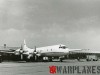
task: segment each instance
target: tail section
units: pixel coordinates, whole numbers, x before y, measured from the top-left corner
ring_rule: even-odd
[[[24,38],[24,45],[26,45],[26,42]]]
[[[24,53],[27,53],[28,57],[28,60],[31,56],[29,54],[29,50],[30,50],[26,45],[26,41],[24,40],[22,45],[21,46],[20,52],[19,50],[21,60],[25,59],[24,58]]]
[[[23,50],[25,50],[29,47],[26,46],[26,41],[24,40],[23,46]]]

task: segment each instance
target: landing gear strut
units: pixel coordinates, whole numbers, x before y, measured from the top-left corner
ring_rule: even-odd
[[[80,58],[78,56],[77,60],[80,61]]]
[[[64,59],[60,58],[60,62],[63,62],[63,60]]]

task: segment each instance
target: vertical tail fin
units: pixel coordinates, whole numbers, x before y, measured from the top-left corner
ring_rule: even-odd
[[[23,49],[26,50],[26,48],[27,48],[25,39],[24,38]]]
[[[24,45],[26,45],[26,42],[24,38]]]

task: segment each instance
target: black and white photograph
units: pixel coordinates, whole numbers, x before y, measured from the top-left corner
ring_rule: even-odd
[[[100,75],[100,0],[0,0],[0,75]]]

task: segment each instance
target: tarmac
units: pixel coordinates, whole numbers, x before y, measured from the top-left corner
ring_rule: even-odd
[[[78,74],[76,73],[72,74],[68,74],[58,73],[52,74],[50,73],[50,69],[49,66],[54,66],[52,65],[57,66],[100,66],[100,61],[89,61],[89,62],[82,60],[80,62],[76,60],[67,60],[63,62],[56,61],[54,62],[4,62],[0,63],[0,75],[96,75],[100,75],[100,73],[98,74]]]

